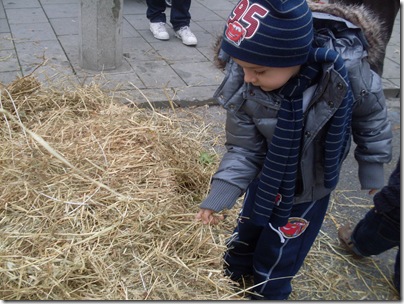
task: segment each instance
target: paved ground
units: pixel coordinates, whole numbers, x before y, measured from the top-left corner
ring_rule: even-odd
[[[68,75],[75,81],[86,84],[95,78],[107,88],[127,91],[135,102],[146,102],[145,95],[151,102],[167,104],[167,100],[173,100],[180,106],[199,105],[213,102],[212,95],[224,75],[212,65],[212,45],[216,36],[222,32],[224,22],[237,0],[193,0],[191,8],[192,21],[191,27],[198,39],[198,46],[188,47],[175,37],[170,27],[169,31],[172,37],[169,41],[160,41],[155,39],[149,30],[149,23],[145,16],[146,8],[145,0],[124,0],[123,15],[123,43],[124,59],[121,68],[101,74],[81,69],[79,65],[79,0],[0,0],[0,82],[9,83],[17,76],[30,74],[36,69],[35,74],[42,78]],[[383,78],[386,93],[388,97],[398,96],[400,81],[400,15],[398,15],[392,37],[388,46]],[[38,68],[45,60],[46,64]]]

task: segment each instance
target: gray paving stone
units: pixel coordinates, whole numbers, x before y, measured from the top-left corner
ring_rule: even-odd
[[[161,60],[161,57],[154,48],[141,37],[135,38],[125,38],[123,41],[123,48],[125,57],[132,61],[136,60],[139,61],[146,61]]]
[[[142,30],[146,30],[150,31],[149,28],[149,22],[145,15],[145,14],[140,15],[128,14],[124,14],[123,17],[131,25],[138,31]]]
[[[223,73],[211,64],[207,65],[206,63],[200,62],[184,63],[177,63],[170,65],[174,70],[185,82],[189,86],[205,86],[214,85],[218,86],[221,82],[223,78]]]
[[[23,9],[32,8],[40,8],[41,6],[38,0],[17,0],[19,1],[13,0],[3,0],[4,9],[5,7],[6,9],[13,8],[25,8]]]
[[[136,90],[136,88],[141,89],[145,89],[146,87],[139,77],[131,71],[130,73],[102,73],[92,74],[88,73],[84,72],[79,73],[79,78],[83,84],[95,83],[100,86],[103,90],[117,91],[128,90]]]
[[[44,65],[40,66],[35,66],[33,69],[24,71],[24,76],[31,75],[35,76],[39,81],[45,85],[54,83],[63,84],[63,86],[68,85],[67,81],[71,83],[74,81],[74,83],[77,87],[78,82],[77,78],[74,74],[72,68],[68,62],[56,63],[48,62]]]
[[[18,24],[9,24],[14,38],[17,42],[26,41],[31,41],[52,40],[56,40],[56,36],[52,28],[49,23],[22,23]]]
[[[128,14],[143,15],[145,16],[146,14],[147,6],[145,2],[141,0],[124,0],[124,4],[123,8],[124,10],[123,15]]]
[[[0,72],[0,84],[6,85],[7,85],[11,83],[15,80],[18,78],[16,77],[20,77],[22,76],[20,72],[21,71],[8,71],[6,72]],[[1,88],[1,85],[0,86]]]
[[[18,62],[17,55],[14,49],[10,49],[12,50],[0,50],[0,71],[3,72],[9,72],[20,71],[20,68]]]
[[[401,24],[401,17],[400,13],[402,12],[398,12],[394,23],[393,32],[391,37],[389,41],[389,45],[394,45],[399,47],[400,46],[401,38],[400,32]]]
[[[191,10],[190,10],[192,21],[217,21],[221,20],[223,23],[224,21],[225,20],[218,15],[214,13],[211,12],[213,11],[209,9],[202,5],[199,5],[196,9],[195,5],[191,5]],[[224,0],[219,0],[222,1]]]
[[[401,43],[400,35],[392,35],[392,36],[389,42],[389,45],[398,47],[399,49],[400,47],[400,41]],[[394,27],[398,27],[397,31],[399,31],[399,27],[400,26],[396,26]]]
[[[184,45],[181,40],[173,36],[169,41],[160,41],[155,39],[150,43],[162,58],[168,62],[173,62],[177,61],[186,62],[208,62],[207,58],[201,53],[200,53],[196,47]]]
[[[387,79],[383,78],[382,81],[383,87],[386,88],[398,88],[400,87],[400,83],[399,80],[401,79]]]
[[[48,21],[46,16],[42,9],[43,8],[20,8],[16,9],[6,9],[7,16],[9,21],[10,25],[15,24],[37,23],[41,22],[43,23],[47,23]]]
[[[385,62],[384,60],[383,77],[388,79],[397,77],[397,75],[400,75],[400,64],[388,58],[386,58]]]
[[[229,16],[230,12],[229,10],[216,10],[213,12],[222,18],[222,19],[226,21]]]
[[[399,64],[400,64],[400,46],[398,45],[393,45],[389,44],[386,49],[386,58],[391,60]]]
[[[2,3],[0,0],[0,19],[6,18],[6,16],[4,8]]]
[[[73,66],[78,66],[79,64],[79,35],[62,35],[64,36],[59,36],[58,39],[64,51],[72,65]]]
[[[55,18],[49,19],[50,22],[57,36],[64,35],[78,35],[79,33],[79,22],[77,17],[69,17],[65,18]]]
[[[224,29],[225,23],[225,21],[223,20],[220,20],[216,21],[200,21],[196,22],[197,24],[203,28],[213,36],[216,36],[222,34]]]
[[[53,64],[57,64],[66,66],[70,65],[69,61],[64,52],[58,40],[47,40],[49,41],[24,42],[16,43],[16,48],[19,60],[21,65],[24,72],[28,72],[32,69],[46,61]]]
[[[240,0],[198,0],[199,3],[207,8],[212,11],[219,10],[227,10],[230,12],[239,1]],[[192,5],[191,3],[191,7],[192,9]]]
[[[70,60],[70,62],[72,66],[78,77],[83,78],[88,77],[92,77],[100,74],[100,73],[108,75],[118,74],[118,75],[122,73],[126,74],[131,72],[133,73],[134,72],[132,67],[128,61],[124,59],[122,62],[121,66],[117,68],[112,70],[96,71],[85,69],[82,68],[78,61],[78,55],[76,60]]]
[[[398,78],[390,78],[389,81],[393,84],[392,87],[400,88],[401,86],[401,82],[400,80],[402,79]]]
[[[198,49],[208,60],[213,62],[214,56],[214,52],[213,45],[210,45],[206,47],[199,47]]]
[[[1,33],[0,36],[0,50],[14,50],[14,45],[12,40],[11,33]]]
[[[148,88],[178,87],[181,87],[186,85],[185,83],[174,71],[166,62],[162,60],[156,61],[149,61],[145,62],[133,61],[128,60],[132,65],[135,72],[145,85]]]
[[[0,18],[0,33],[10,33],[10,30],[7,19],[3,18]]]
[[[123,32],[122,37],[124,38],[128,38],[141,37],[141,36],[137,30],[125,19],[123,19],[122,24],[122,28]]]
[[[76,4],[80,3],[80,0],[38,0],[40,1],[42,5],[53,4],[65,4],[78,3]]]
[[[76,3],[66,3],[62,4],[47,4],[43,5],[43,7],[49,19],[56,18],[78,17],[79,15],[80,5]]]
[[[192,27],[191,29],[196,37],[198,41],[196,48],[197,48],[200,52],[201,48],[205,48],[211,46],[214,37],[209,33],[203,30],[204,31],[194,31],[194,28],[196,27]]]

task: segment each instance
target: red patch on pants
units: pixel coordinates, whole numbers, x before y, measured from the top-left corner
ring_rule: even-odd
[[[295,217],[291,217],[288,219],[288,223],[284,226],[279,228],[279,230],[284,237],[287,238],[295,238],[299,236],[305,231],[309,224],[310,223],[306,220],[302,218]]]

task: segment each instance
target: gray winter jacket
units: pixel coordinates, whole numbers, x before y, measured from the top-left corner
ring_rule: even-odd
[[[226,129],[226,145],[227,151],[224,155],[217,171],[213,176],[209,195],[199,207],[213,210],[217,212],[233,207],[238,197],[244,193],[251,181],[259,176],[277,121],[277,112],[280,106],[280,97],[273,93],[263,91],[259,88],[243,82],[243,70],[225,54],[221,52],[218,58],[227,62],[225,78],[213,96],[227,110]],[[391,144],[392,134],[380,77],[370,69],[366,48],[367,43],[359,27],[342,18],[313,10],[314,26],[316,30],[315,41],[320,46],[334,49],[340,53],[345,60],[355,100],[352,121],[352,131],[353,139],[356,144],[355,157],[359,166],[359,178],[362,189],[378,189],[384,185],[383,163],[391,161]],[[300,157],[296,188],[295,203],[307,202],[322,198],[334,189],[324,188],[323,146],[326,129],[324,127],[338,108],[343,99],[348,88],[343,80],[331,65],[324,65],[322,78],[317,85],[306,90],[303,100],[304,112],[304,123]],[[345,150],[345,156],[349,153],[350,143]]]

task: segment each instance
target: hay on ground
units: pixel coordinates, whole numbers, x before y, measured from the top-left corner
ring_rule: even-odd
[[[201,156],[213,153],[202,147],[207,133],[199,128],[146,109],[130,108],[115,103],[94,84],[71,91],[63,91],[52,88],[44,88],[32,77],[18,79],[1,92],[0,191],[0,227],[1,231],[0,254],[0,298],[6,300],[120,300],[225,299],[231,297],[234,292],[222,274],[221,261],[225,232],[217,228],[204,227],[193,220],[198,204],[206,192],[215,165]]]

